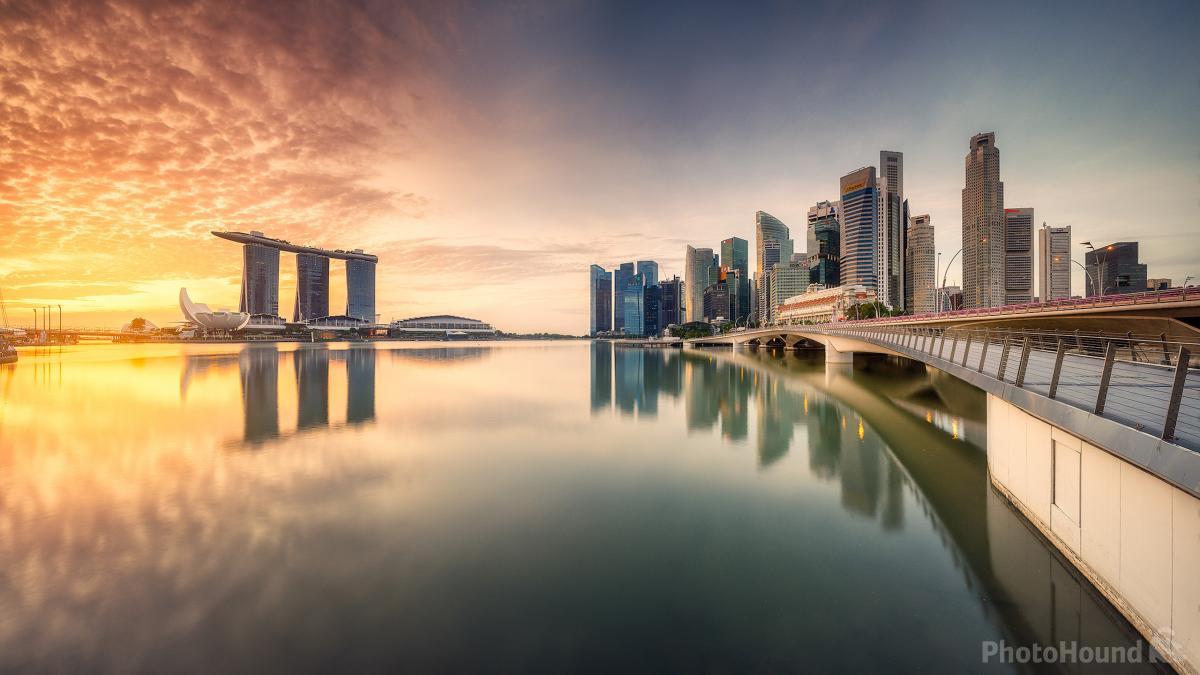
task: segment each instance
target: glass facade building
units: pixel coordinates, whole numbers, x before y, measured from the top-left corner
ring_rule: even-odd
[[[645,336],[644,319],[644,278],[639,274],[634,274],[626,281],[622,295],[622,310],[624,334],[628,336]]]
[[[737,237],[732,237],[721,241],[720,265],[736,273],[738,277],[736,288],[731,291],[734,295],[731,310],[734,315],[731,320],[744,320],[749,314],[751,307],[750,294],[751,296],[748,241]]]
[[[1085,268],[1088,272],[1087,279],[1088,287],[1087,296],[1144,292],[1147,287],[1147,266],[1139,262],[1139,246],[1137,242],[1116,242],[1107,246],[1090,251],[1085,256]]]
[[[711,278],[715,277],[712,270],[714,254],[711,248],[695,248],[689,245],[685,250],[684,305],[684,323],[703,320],[703,293],[705,288],[712,283]]]
[[[683,307],[684,285],[682,280],[676,276],[671,279],[663,281],[660,285],[661,289],[660,312],[660,330],[672,325],[680,325],[684,322],[683,317]]]
[[[375,273],[376,263],[368,261],[351,259],[345,261],[346,271],[347,298],[346,315],[351,317],[360,319],[373,324],[377,321],[375,299]]]
[[[774,265],[789,262],[794,251],[794,246],[788,227],[780,220],[763,211],[757,211],[755,224],[756,242],[755,280],[757,295],[758,325],[765,325],[770,319],[770,302],[771,294],[769,273]]]
[[[861,285],[875,292],[878,288],[878,266],[879,236],[881,217],[879,212],[880,202],[875,167],[864,167],[840,178],[841,212],[841,230],[840,285]]]
[[[240,311],[251,314],[279,315],[279,278],[280,250],[259,244],[244,244],[243,249],[243,273],[241,283]]]
[[[908,223],[907,203],[903,195],[903,154],[895,151],[881,151],[880,156],[879,176],[880,212],[882,226],[879,238],[878,260],[879,264],[879,300],[891,308],[903,308],[905,299],[904,279],[905,265],[904,256]]]
[[[613,282],[614,296],[613,300],[614,314],[612,325],[615,332],[624,329],[624,295],[627,284],[635,273],[634,263],[622,263],[613,272]]]
[[[810,275],[810,282],[820,284],[830,288],[840,286],[840,272],[839,267],[841,243],[839,214],[840,202],[821,201],[809,209],[807,228],[807,250]]]
[[[657,262],[645,260],[646,261],[637,261],[636,266],[636,273],[641,274],[644,279],[644,286],[649,287],[659,285],[659,266]]]
[[[330,258],[323,256],[299,252],[296,256],[297,272],[297,290],[293,316],[293,321],[300,322],[329,316],[329,282]]]
[[[594,264],[590,266],[589,283],[589,293],[590,297],[589,310],[589,335],[594,336],[602,332],[608,332],[612,330],[613,311],[613,298],[612,273],[607,271],[602,267]]]
[[[662,315],[661,311],[662,285],[657,284],[645,287],[643,295],[643,335],[650,336],[658,336],[662,329]]]

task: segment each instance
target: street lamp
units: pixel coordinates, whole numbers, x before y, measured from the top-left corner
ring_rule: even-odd
[[[1114,250],[1114,246],[1111,244],[1098,250],[1094,246],[1090,241],[1084,241],[1079,243],[1088,248],[1090,252],[1098,252],[1097,265],[1098,276],[1102,279],[1106,276],[1107,269],[1106,268],[1107,255],[1099,256],[1099,250],[1106,254]],[[1107,287],[1102,290],[1100,286],[1100,280],[1092,277],[1096,295],[1102,297],[1107,289]],[[1105,265],[1105,270],[1101,271],[1101,265]]]
[[[948,262],[943,274],[941,284],[937,291],[938,305],[938,313],[942,313],[942,296],[944,291],[949,268],[957,258],[963,251],[965,247],[961,247]],[[939,255],[939,267],[940,265],[940,252]],[[948,303],[948,294],[947,296],[947,305]]]

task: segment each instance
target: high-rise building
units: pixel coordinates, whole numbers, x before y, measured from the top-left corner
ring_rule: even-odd
[[[644,260],[642,261],[637,261],[636,270],[637,274],[642,274],[645,280],[645,287],[657,286],[659,283],[659,267],[657,262],[653,261]]]
[[[685,250],[684,307],[684,322],[703,321],[703,298],[704,288],[710,285],[711,269],[713,262],[713,251],[709,248],[695,248],[689,245]]]
[[[906,213],[907,205],[903,193],[903,153],[894,151],[880,151],[879,184],[881,227],[877,257],[879,264],[879,281],[878,298],[886,305],[893,308],[903,308],[906,295],[904,287],[905,269],[904,254],[908,223]]]
[[[300,322],[329,316],[329,257],[306,253],[296,253],[297,273],[297,290],[293,316],[293,321]]]
[[[590,297],[589,314],[590,318],[589,335],[594,336],[602,332],[612,331],[613,303],[612,274],[602,267],[594,264],[590,266],[589,289]]]
[[[1039,297],[1042,302],[1071,298],[1071,227],[1050,227],[1044,223],[1038,234]]]
[[[1000,180],[1000,158],[993,131],[977,134],[971,138],[969,151],[965,158],[965,186],[962,192],[962,259],[964,307],[968,309],[1002,306],[1004,299],[1005,222],[1003,184]]]
[[[907,245],[905,256],[905,298],[904,309],[911,314],[937,311],[936,284],[936,258],[934,231],[929,214],[911,216],[906,237]]]
[[[248,243],[243,246],[243,257],[244,261],[239,311],[251,314],[263,314],[278,317],[279,276],[280,250],[256,243]],[[255,232],[251,235],[264,236],[260,232]]]
[[[645,287],[643,298],[643,335],[650,336],[656,336],[660,334],[662,328],[661,319],[662,321],[661,309],[662,287],[659,283],[654,285]]]
[[[1005,218],[1005,248],[1004,279],[1005,289],[1004,304],[1023,304],[1031,302],[1034,294],[1033,263],[1034,208],[1006,208],[1004,212]]]
[[[622,297],[623,329],[626,336],[645,336],[644,318],[645,314],[644,305],[644,277],[640,274],[634,274],[627,280]]]
[[[839,214],[840,202],[821,201],[809,209],[807,219],[807,252],[811,283],[821,284],[827,287],[835,287],[840,285],[839,261],[841,244]]]
[[[778,308],[788,298],[802,294],[806,292],[810,283],[810,272],[807,261],[794,260],[784,264],[776,264],[768,275],[769,282],[768,286],[770,294],[768,301],[768,315],[765,323],[774,324],[778,319]]]
[[[1139,262],[1138,242],[1116,242],[1109,245],[1089,251],[1085,254],[1085,268],[1089,274],[1087,296],[1145,292],[1148,277],[1146,265]]]
[[[1167,290],[1173,287],[1172,279],[1168,278],[1148,278],[1146,288],[1147,291]]]
[[[734,290],[736,297],[734,304],[737,309],[737,314],[731,320],[743,319],[749,314],[751,307],[750,297],[751,292],[748,241],[737,237],[726,238],[721,243],[720,265],[737,271],[739,278],[739,282]]]
[[[376,263],[367,260],[349,259],[345,261],[347,293],[346,315],[366,321],[373,324],[377,321],[375,299],[375,277]],[[363,250],[359,249],[353,252],[361,254]]]
[[[661,290],[660,311],[660,330],[672,325],[679,325],[684,322],[683,317],[684,284],[677,275],[669,280],[665,280],[660,283]]]
[[[635,273],[634,263],[621,263],[613,272],[613,285],[614,293],[613,306],[614,310],[613,331],[621,331],[624,327],[625,314],[624,305],[624,297],[629,281]]]
[[[841,214],[841,232],[840,279],[841,285],[861,285],[873,291],[878,291],[878,265],[880,209],[879,191],[875,168],[867,166],[850,173],[840,178]]]
[[[770,320],[770,280],[769,273],[774,265],[788,262],[793,252],[793,244],[788,227],[781,221],[765,212],[759,210],[756,214],[756,247],[755,280],[757,295],[758,323],[763,326]]]
[[[731,299],[730,288],[724,281],[707,286],[703,293],[703,319],[710,322],[729,320]]]

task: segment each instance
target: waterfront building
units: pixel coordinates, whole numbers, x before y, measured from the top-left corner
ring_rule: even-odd
[[[906,295],[904,287],[905,270],[904,253],[906,249],[906,237],[908,224],[907,203],[903,195],[903,153],[894,151],[881,151],[879,168],[880,230],[878,239],[877,260],[879,275],[879,299],[890,308],[903,308]]]
[[[662,293],[662,285],[657,284],[645,286],[643,293],[643,317],[642,334],[646,336],[656,336],[660,334],[662,327],[661,303]]]
[[[845,285],[833,288],[825,288],[818,284],[812,284],[805,292],[784,299],[778,309],[778,323],[786,325],[813,324],[843,321],[854,316],[846,316],[856,304],[869,304],[876,301],[877,296],[874,290],[863,285]]]
[[[710,322],[730,321],[730,297],[729,286],[723,282],[719,282],[710,285],[703,290],[703,320]]]
[[[993,131],[973,135],[965,161],[965,186],[962,192],[962,265],[964,306],[969,309],[1001,306],[1004,301],[1005,222],[1003,184],[1000,180],[1000,158]]]
[[[435,315],[403,319],[391,322],[388,327],[389,335],[393,337],[448,339],[483,338],[494,336],[497,331],[491,325],[476,319],[450,315]]]
[[[1046,302],[1071,297],[1071,227],[1050,227],[1044,223],[1038,234],[1038,242],[1039,292],[1041,301]]]
[[[840,278],[843,285],[860,285],[875,291],[878,287],[878,270],[879,224],[881,220],[879,209],[879,192],[875,168],[867,166],[859,169],[841,177],[839,186],[841,199],[841,235]]]
[[[630,279],[635,273],[634,263],[629,262],[620,264],[613,272],[613,285],[614,293],[613,306],[614,310],[613,331],[621,331],[624,327],[624,294]]]
[[[241,296],[239,306],[240,311],[252,315],[257,314],[279,316],[279,276],[280,250],[259,243],[248,243],[243,245],[243,271],[241,283]],[[262,236],[260,232],[253,233]]]
[[[804,293],[810,285],[810,271],[806,260],[802,262],[797,260],[775,265],[768,275],[770,296],[768,305],[769,311],[766,320],[767,324],[774,324],[778,319],[778,308],[787,298]]]
[[[297,290],[293,315],[293,322],[303,322],[329,316],[329,258],[321,255],[299,252],[296,256],[297,274]]]
[[[1150,291],[1165,290],[1169,289],[1173,287],[1172,279],[1168,278],[1148,278],[1147,283],[1146,290]]]
[[[622,295],[623,333],[628,336],[641,336],[645,334],[644,319],[644,295],[645,289],[644,278],[640,273],[632,275],[627,281]]]
[[[1107,246],[1088,251],[1085,256],[1085,267],[1090,277],[1086,296],[1133,293],[1145,291],[1147,282],[1147,266],[1139,262],[1139,242],[1116,242]]]
[[[807,251],[810,274],[810,282],[832,287],[840,285],[839,259],[841,246],[839,214],[840,202],[821,201],[809,209],[807,219]]]
[[[752,292],[749,259],[748,241],[737,237],[732,237],[721,241],[720,265],[736,271],[740,282],[735,290],[737,311],[734,320],[748,316],[751,310],[751,299]]]
[[[711,283],[710,278],[714,276],[712,270],[714,254],[712,248],[695,248],[689,245],[685,249],[684,292],[684,323],[703,320],[703,291]]]
[[[661,282],[660,319],[660,330],[672,325],[680,325],[684,322],[683,315],[684,283],[677,275],[671,279]]]
[[[607,271],[603,267],[594,264],[590,266],[589,285],[590,302],[589,307],[589,334],[594,337],[599,333],[606,333],[611,331],[613,314],[612,307],[613,298],[612,285],[612,273]]]
[[[771,296],[769,272],[775,264],[789,261],[792,255],[794,246],[788,227],[780,220],[763,211],[757,211],[755,220],[756,246],[755,278],[757,301],[757,317],[759,325],[765,325],[769,320],[771,312],[770,300]]]
[[[1005,240],[1004,281],[1005,287],[1004,304],[1023,304],[1031,302],[1034,294],[1033,266],[1034,216],[1034,208],[1006,208],[1004,212],[1005,218]]]
[[[659,267],[657,262],[645,260],[636,262],[636,273],[643,275],[645,287],[657,286],[659,283]]]
[[[907,243],[905,258],[905,295],[904,310],[911,314],[923,313],[937,311],[936,290],[937,283],[936,272],[935,232],[928,214],[911,216],[906,237]]]
[[[346,315],[374,324],[377,318],[376,311],[375,291],[376,287],[375,278],[376,263],[370,261],[354,259],[348,259],[345,264],[347,284],[347,298]],[[362,249],[355,249],[355,253],[362,253]]]

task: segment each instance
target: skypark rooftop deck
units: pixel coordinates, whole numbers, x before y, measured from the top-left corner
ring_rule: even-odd
[[[347,260],[359,260],[374,263],[378,263],[378,257],[374,255],[365,253],[361,250],[347,251],[339,249],[331,250],[299,245],[284,240],[267,237],[261,233],[255,232],[247,233],[231,231],[226,232],[212,231],[213,236],[243,244],[256,244],[288,252],[312,254],[334,259]]]

